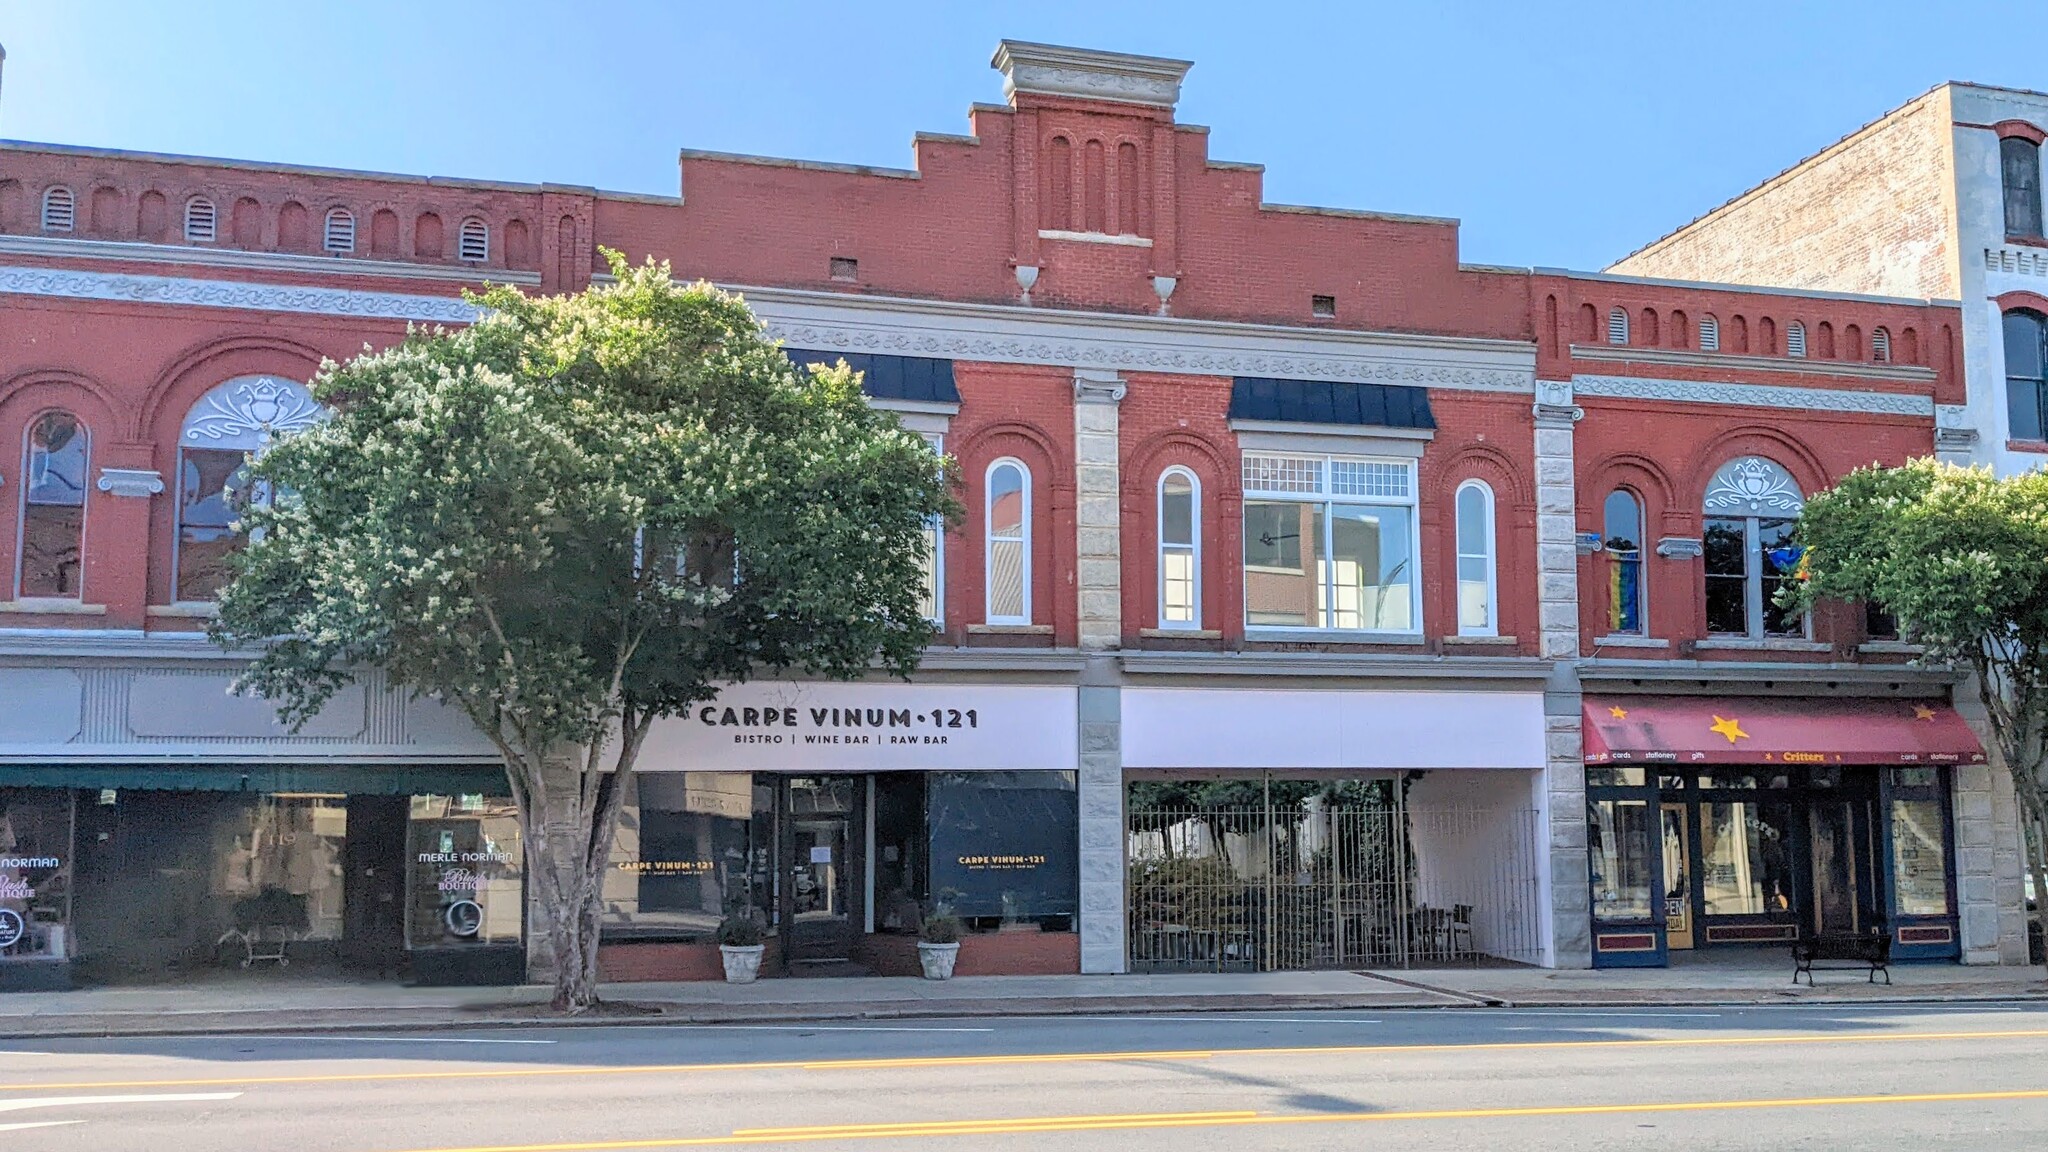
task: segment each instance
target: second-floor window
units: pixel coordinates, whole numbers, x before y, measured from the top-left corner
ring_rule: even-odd
[[[2048,412],[2048,316],[2029,310],[2020,309],[2007,312],[2002,317],[2010,438],[2037,441],[2048,437],[2044,430],[2044,412]]]
[[[1492,636],[1498,633],[1496,595],[1494,501],[1491,489],[1481,481],[1469,480],[1460,485],[1456,493],[1458,634],[1465,636]]]
[[[249,504],[267,499],[268,493],[250,481],[246,464],[278,437],[309,428],[323,418],[325,412],[301,384],[280,378],[259,376],[231,379],[216,387],[193,406],[182,427],[180,438],[173,599],[182,602],[213,600],[228,579],[228,561],[246,542],[238,518]]]
[[[1641,503],[1634,493],[1626,489],[1616,489],[1607,496],[1603,509],[1602,549],[1606,557],[1606,577],[1607,631],[1617,635],[1646,635],[1643,580],[1643,536],[1644,516]]]
[[[2040,145],[2021,137],[2006,137],[2000,141],[2001,176],[2006,234],[2010,236],[2037,239],[2043,236],[2042,166]]]
[[[1247,453],[1243,459],[1245,616],[1247,628],[1302,628],[1352,632],[1412,634],[1420,631],[1418,552],[1413,461],[1407,460]]]
[[[23,474],[22,518],[17,569],[17,594],[22,598],[79,599],[82,585],[82,550],[89,455],[87,429],[71,413],[51,410],[34,419],[28,431]]]
[[[1704,502],[1704,558],[1707,631],[1713,635],[1755,639],[1802,634],[1804,617],[1777,606],[1775,598],[1784,585],[1796,578],[1801,552],[1793,541],[1793,532],[1804,498],[1784,468],[1762,457],[1742,457],[1725,464],[1710,481]]]
[[[1185,467],[1168,469],[1161,477],[1159,488],[1159,626],[1164,629],[1196,629],[1200,628],[1199,482]]]
[[[986,596],[985,623],[1001,625],[1026,625],[1031,623],[1031,489],[1028,469],[1016,459],[1002,459],[991,465],[986,476],[985,530]]]

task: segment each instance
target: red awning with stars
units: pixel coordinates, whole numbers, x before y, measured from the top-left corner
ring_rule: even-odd
[[[1864,764],[1868,765],[1984,763],[1986,754],[1974,733],[1952,707],[1937,701],[1907,699],[1684,696],[1587,696],[1583,699],[1585,763]]]

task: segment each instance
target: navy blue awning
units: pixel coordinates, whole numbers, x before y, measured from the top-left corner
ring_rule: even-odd
[[[785,348],[785,353],[799,368],[815,363],[832,365],[843,359],[861,377],[864,394],[875,399],[957,404],[961,401],[954,381],[952,360],[877,354],[833,352]]]
[[[1428,401],[1426,388],[1366,383],[1235,377],[1228,415],[1231,419],[1433,430],[1436,426]]]

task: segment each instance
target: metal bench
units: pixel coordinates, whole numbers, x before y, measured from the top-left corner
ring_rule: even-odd
[[[1863,933],[1826,933],[1803,935],[1793,945],[1793,957],[1795,962],[1794,983],[1804,974],[1809,987],[1813,986],[1813,971],[1818,970],[1841,970],[1868,969],[1867,982],[1874,983],[1878,973],[1884,974],[1887,987],[1892,984],[1888,969],[1893,938],[1888,930]]]

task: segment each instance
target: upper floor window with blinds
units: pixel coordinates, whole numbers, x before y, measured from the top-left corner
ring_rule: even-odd
[[[56,186],[46,190],[43,197],[41,212],[41,226],[45,232],[72,232],[75,224],[75,196],[68,187]]]
[[[183,235],[188,242],[199,243],[211,243],[215,241],[217,230],[217,214],[214,202],[204,197],[196,196],[187,201],[185,210]]]
[[[470,217],[461,222],[458,237],[458,259],[467,262],[483,262],[489,260],[490,234],[488,224],[480,218]]]
[[[2000,141],[2001,176],[2006,234],[2013,237],[2039,238],[2043,236],[2042,166],[2040,145],[2023,137],[2009,136]]]
[[[1699,321],[1698,327],[1699,349],[1705,351],[1718,351],[1720,347],[1720,332],[1717,318],[1711,314],[1704,314]]]
[[[356,233],[355,218],[347,209],[335,208],[329,211],[325,219],[324,247],[327,252],[339,254],[352,253],[356,246]]]

